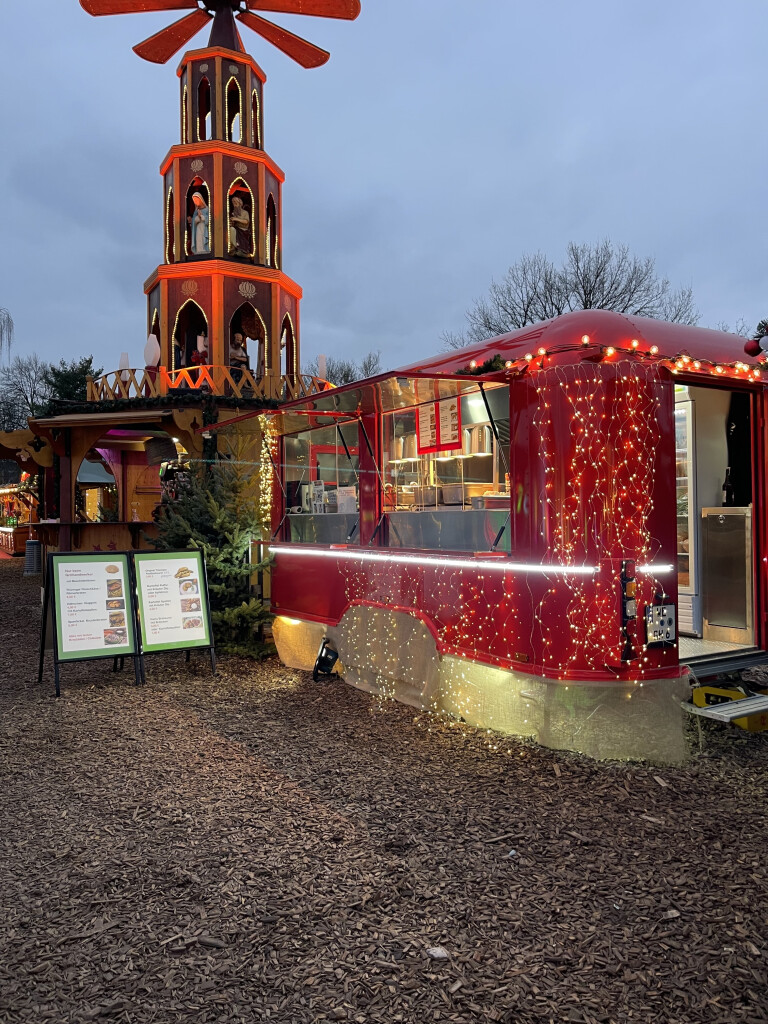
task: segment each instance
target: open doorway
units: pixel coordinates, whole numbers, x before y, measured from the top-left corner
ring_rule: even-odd
[[[75,518],[77,522],[86,523],[117,522],[120,518],[118,486],[112,468],[97,449],[93,448],[87,452],[78,470],[75,491]]]
[[[680,660],[684,662],[742,652],[756,647],[755,570],[752,520],[754,475],[751,440],[754,397],[749,392],[719,388],[676,385],[675,396],[677,557]]]

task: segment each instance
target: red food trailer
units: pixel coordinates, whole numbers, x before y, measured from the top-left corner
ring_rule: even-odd
[[[273,418],[279,482],[274,491],[271,593],[277,651],[287,665],[311,670],[324,637],[336,648],[344,680],[367,690],[493,730],[532,737],[543,744],[604,757],[648,757],[674,761],[685,755],[682,701],[690,692],[688,668],[700,676],[762,659],[768,646],[765,481],[766,434],[764,356],[745,354],[743,337],[598,310],[570,314],[286,405]]]

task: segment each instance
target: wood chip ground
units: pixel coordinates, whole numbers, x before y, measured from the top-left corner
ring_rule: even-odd
[[[703,753],[693,726],[690,761],[682,767],[596,762],[440,722],[399,704],[382,703],[337,681],[319,684],[278,664],[224,659],[214,680],[204,657],[148,659],[148,686],[136,689],[129,670],[115,676],[108,661],[63,667],[63,698],[54,700],[50,660],[41,686],[36,681],[40,578],[23,579],[21,559],[0,564],[0,1022],[148,1024],[353,1021],[366,1024],[490,1021],[511,1024],[728,1024],[768,1022],[768,924],[766,799],[768,736],[706,723]]]

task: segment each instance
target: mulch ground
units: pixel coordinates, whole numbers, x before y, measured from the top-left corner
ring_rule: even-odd
[[[261,665],[224,659],[214,680],[203,657],[149,659],[147,687],[135,688],[131,671],[115,675],[106,661],[63,667],[63,698],[54,700],[50,661],[41,686],[36,681],[40,578],[24,579],[21,559],[0,564],[0,1023],[105,1021],[132,1024],[349,1021],[415,1024],[430,1022],[660,1022],[768,1022],[766,793],[768,736],[705,723],[705,748],[700,753],[694,725],[691,761],[679,768],[593,761],[441,722],[334,682],[320,684],[271,660]]]

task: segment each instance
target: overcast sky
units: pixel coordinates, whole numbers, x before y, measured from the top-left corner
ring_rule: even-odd
[[[768,314],[766,212],[768,161],[766,41],[768,37],[768,2],[761,0],[366,0],[355,23],[274,15],[275,21],[332,51],[331,61],[321,69],[304,70],[244,28],[244,44],[266,73],[265,148],[284,171],[284,270],[302,286],[302,356],[305,363],[320,353],[354,357],[378,349],[387,368],[439,352],[442,331],[463,329],[465,309],[523,253],[540,250],[559,262],[569,241],[592,242],[606,236],[655,261],[674,286],[691,285],[704,327],[744,318],[751,327]],[[91,19],[74,0],[0,0],[0,38],[4,87],[0,110],[0,187],[3,197],[0,302],[16,320],[15,354],[36,351],[48,361],[93,354],[97,363],[114,370],[124,349],[138,367],[146,338],[143,282],[162,258],[162,190],[158,164],[178,138],[178,59],[157,67],[135,57],[130,47],[172,21],[175,14],[143,14]],[[204,31],[188,45],[198,49],[208,41]]]

